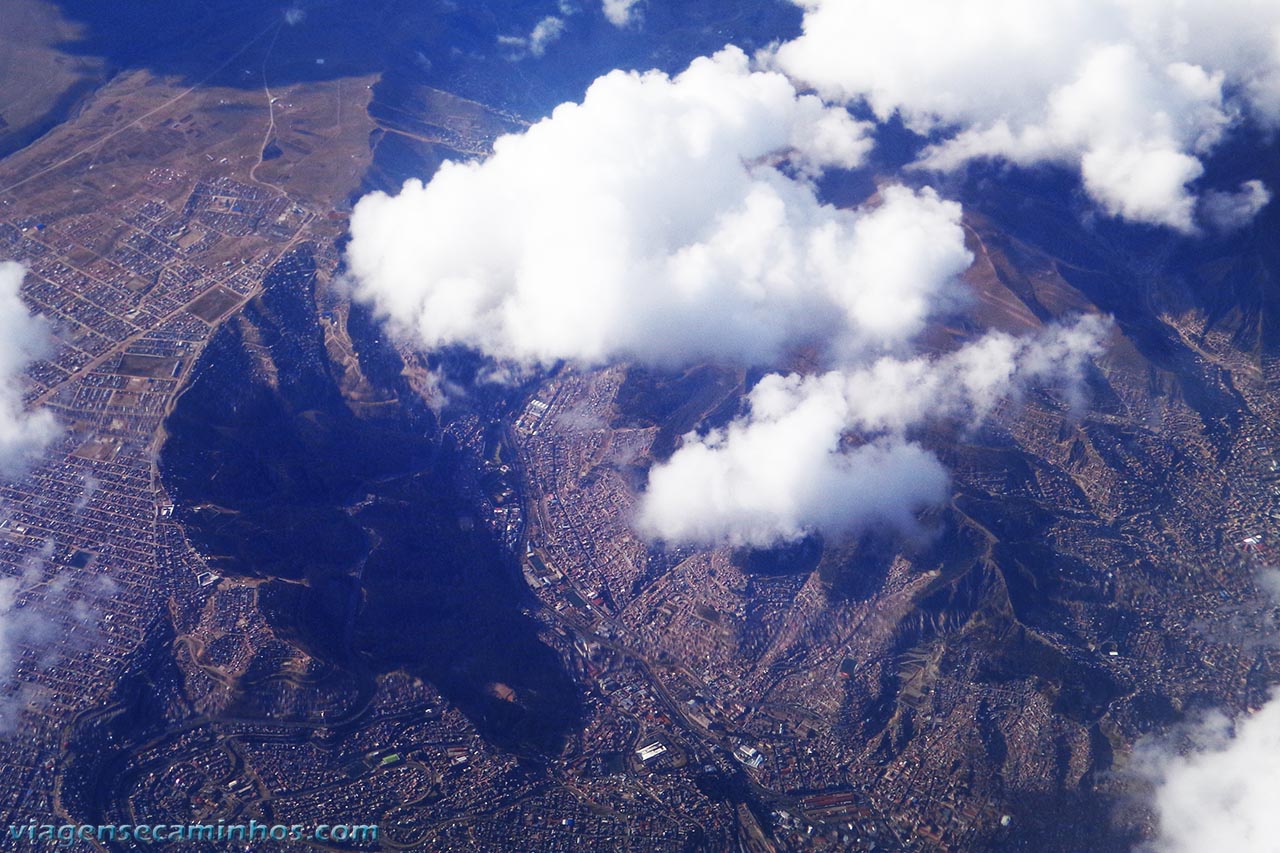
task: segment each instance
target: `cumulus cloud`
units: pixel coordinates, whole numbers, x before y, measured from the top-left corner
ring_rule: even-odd
[[[1190,743],[1177,753],[1165,745],[1146,744],[1138,753],[1139,769],[1156,785],[1153,803],[1159,822],[1159,835],[1150,849],[1166,853],[1200,853],[1219,850],[1237,853],[1261,853],[1273,851],[1280,836],[1280,809],[1276,809],[1275,794],[1280,788],[1280,719],[1280,697],[1274,697],[1260,710],[1235,722],[1217,712],[1188,732]]]
[[[30,313],[20,297],[19,289],[26,270],[20,264],[0,261],[0,474],[11,474],[33,454],[40,452],[59,433],[53,414],[46,411],[28,411],[22,403],[22,378],[25,367],[46,352],[50,339],[46,321]]]
[[[603,0],[603,12],[608,21],[615,26],[620,28],[628,26],[638,21],[640,12],[639,7],[639,0]]]
[[[977,425],[997,403],[1034,382],[1055,382],[1070,388],[1078,384],[1085,361],[1099,352],[1108,325],[1097,317],[1084,317],[1070,325],[1051,328],[1027,339],[994,332],[945,356],[904,360],[886,356],[863,368],[809,376],[770,374],[759,382],[748,397],[748,412],[725,428],[700,436],[691,433],[669,461],[654,467],[637,517],[638,526],[650,536],[679,544],[710,544],[720,542],[764,548],[816,532],[838,535],[876,527],[911,532],[918,511],[945,500],[949,478],[939,459],[908,437],[909,430],[929,421],[950,418]]]
[[[1203,172],[1202,159],[1245,117],[1271,128],[1280,123],[1280,5],[1239,0],[1083,0],[1046,0],[1029,4],[1018,0],[909,0],[892,4],[863,0],[793,0],[805,10],[803,35],[775,50],[776,64],[834,101],[866,103],[881,121],[897,114],[913,130],[938,140],[923,153],[920,166],[947,171],[979,158],[1001,158],[1021,166],[1050,161],[1078,168],[1086,191],[1107,214],[1188,231],[1195,230],[1196,182]]]
[[[464,343],[498,358],[539,365],[567,359],[590,365],[624,357],[661,365],[713,359],[767,363],[798,343],[825,342],[849,351],[892,344],[917,332],[956,274],[969,264],[957,207],[931,192],[888,187],[880,205],[853,212],[822,204],[804,175],[826,166],[854,167],[868,151],[867,127],[812,96],[800,95],[780,73],[751,71],[745,54],[734,47],[694,61],[682,74],[612,72],[593,83],[581,104],[565,104],[523,134],[502,137],[487,161],[445,164],[428,184],[408,181],[398,195],[371,194],[356,205],[347,260],[358,295],[425,347]]]
[[[555,16],[546,16],[537,22],[527,37],[511,36],[500,36],[498,40],[501,45],[512,48],[517,48],[521,57],[525,54],[540,58],[545,54],[548,47],[562,36],[566,28],[566,23],[563,18]]]
[[[944,499],[950,477],[935,456],[914,442],[881,440],[842,450],[844,425],[827,404],[842,405],[843,401],[829,389],[806,388],[808,395],[794,401],[789,411],[766,414],[754,410],[750,417],[700,439],[689,439],[668,462],[653,468],[637,519],[637,527],[647,535],[670,543],[708,545],[723,543],[764,547],[801,538],[815,529],[835,535],[875,525],[908,531],[914,523],[915,513]]]
[[[530,34],[528,41],[530,53],[535,56],[542,56],[550,44],[559,39],[565,29],[565,23],[563,19],[555,16],[547,16],[540,20],[534,27]]]
[[[1158,821],[1158,835],[1143,848],[1144,853],[1197,853],[1227,849],[1236,853],[1271,853],[1280,837],[1280,811],[1275,808],[1275,796],[1280,784],[1280,691],[1273,690],[1269,699],[1257,710],[1234,720],[1219,710],[1157,737],[1139,742],[1134,752],[1133,773],[1152,785],[1151,803]],[[1274,602],[1280,602],[1280,570],[1272,567],[1259,570],[1255,577],[1258,589]]]
[[[870,148],[869,125],[797,88],[780,72],[754,70],[743,52],[730,47],[676,75],[614,71],[594,81],[581,103],[565,104],[521,134],[500,138],[485,161],[444,164],[430,182],[408,181],[398,195],[370,194],[353,211],[347,259],[356,297],[372,304],[399,334],[425,348],[467,345],[516,370],[568,361],[588,367],[623,360],[670,368],[705,361],[775,367],[801,348],[820,354],[830,371],[813,377],[767,375],[750,394],[748,415],[706,436],[689,436],[669,461],[654,468],[636,523],[650,536],[675,542],[767,545],[818,530],[836,534],[876,525],[907,531],[919,510],[944,499],[949,479],[941,463],[908,433],[929,420],[976,421],[1029,381],[1066,376],[1096,349],[1101,329],[1091,320],[1025,340],[994,333],[946,357],[911,358],[914,338],[959,301],[958,277],[970,264],[959,207],[929,190],[887,184],[860,209],[840,209],[820,201],[813,179],[827,169],[858,167]]]
[[[1239,229],[1252,221],[1258,212],[1270,202],[1272,195],[1266,186],[1259,180],[1244,181],[1237,191],[1212,191],[1205,193],[1201,201],[1201,214],[1203,219],[1221,231],[1230,231]]]

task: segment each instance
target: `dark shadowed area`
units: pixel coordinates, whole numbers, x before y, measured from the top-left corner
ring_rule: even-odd
[[[347,405],[333,379],[311,291],[313,278],[308,255],[300,250],[284,258],[268,276],[265,293],[215,336],[171,419],[161,465],[190,538],[221,573],[267,579],[259,594],[274,630],[321,658],[361,676],[403,668],[432,682],[496,742],[512,748],[555,751],[577,716],[576,694],[554,653],[537,638],[534,623],[520,611],[531,603],[509,553],[479,528],[466,523],[467,503],[453,485],[454,453],[435,439],[431,414],[406,403],[382,417],[357,417]],[[371,339],[358,344],[376,352]]]

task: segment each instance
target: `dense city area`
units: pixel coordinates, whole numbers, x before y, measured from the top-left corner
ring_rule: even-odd
[[[1150,837],[1149,808],[1111,809],[1140,796],[1143,782],[1125,771],[1136,742],[1187,712],[1258,709],[1280,677],[1280,649],[1248,639],[1275,626],[1266,568],[1280,559],[1280,361],[1265,354],[1270,319],[1172,299],[1140,323],[1107,288],[1151,285],[1137,265],[1083,271],[977,213],[965,218],[972,299],[962,320],[936,332],[939,351],[977,326],[1024,331],[1056,311],[1116,315],[1106,352],[1090,369],[1086,403],[1040,388],[1002,403],[981,426],[921,430],[952,475],[948,502],[923,514],[920,542],[810,538],[783,549],[673,547],[641,536],[634,522],[648,471],[693,433],[728,423],[757,375],[712,363],[685,370],[559,365],[489,382],[465,353],[421,353],[351,300],[341,268],[352,199],[372,181],[394,184],[401,171],[484,154],[517,117],[423,85],[389,108],[376,73],[266,84],[273,29],[264,30],[219,65],[238,86],[127,68],[40,140],[0,159],[0,258],[25,265],[22,300],[50,323],[55,345],[28,368],[24,403],[53,413],[60,432],[36,465],[0,487],[0,822],[373,824],[380,837],[330,849],[466,851],[896,851],[1035,850],[1066,827],[1082,839]],[[187,468],[161,462],[186,430],[203,427],[235,446],[255,427],[278,458],[211,447]],[[312,490],[294,506],[229,505],[215,497],[239,476],[270,495]],[[400,541],[387,532],[407,518],[418,528]],[[282,539],[243,533],[277,522]]]

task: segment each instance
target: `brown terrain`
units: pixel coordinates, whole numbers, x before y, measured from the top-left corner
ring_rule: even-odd
[[[27,402],[54,410],[66,431],[45,459],[20,481],[0,486],[0,570],[23,581],[8,617],[27,612],[3,686],[0,795],[8,821],[379,823],[382,837],[360,849],[501,850],[1123,850],[1152,831],[1141,784],[1125,767],[1140,738],[1206,708],[1256,708],[1280,674],[1276,649],[1252,641],[1273,619],[1254,569],[1274,561],[1280,488],[1272,249],[1247,235],[1216,257],[1083,229],[1067,203],[1014,193],[967,198],[974,301],[928,333],[939,351],[990,327],[1020,333],[1080,311],[1117,319],[1082,406],[1042,391],[1008,403],[980,430],[940,427],[924,438],[955,474],[951,502],[928,516],[928,541],[816,541],[768,552],[655,549],[628,526],[648,466],[690,429],[731,417],[752,376],[710,365],[671,375],[629,367],[553,371],[511,388],[480,385],[443,408],[434,370],[475,371],[467,353],[422,354],[392,343],[338,281],[346,213],[362,186],[395,184],[387,139],[409,146],[419,166],[481,153],[518,118],[424,83],[379,101],[380,73],[273,76],[282,23],[265,16],[197,74],[100,65],[56,50],[75,30],[46,4],[21,0],[23,24],[0,35],[0,253],[29,266],[23,297],[56,325],[57,349],[30,369]],[[56,111],[69,112],[35,142],[21,136]]]

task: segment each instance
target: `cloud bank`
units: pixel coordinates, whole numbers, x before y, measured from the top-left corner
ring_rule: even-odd
[[[753,70],[745,54],[731,46],[678,74],[613,72],[595,80],[581,103],[566,103],[522,134],[502,137],[485,161],[444,164],[429,183],[409,181],[396,196],[374,192],[355,205],[347,257],[356,297],[369,303],[399,334],[427,349],[462,344],[505,363],[543,367],[565,360],[585,367],[626,360],[666,368],[707,361],[774,368],[800,349],[817,353],[830,370],[814,377],[767,375],[749,395],[749,413],[724,429],[686,442],[667,462],[654,466],[636,523],[650,537],[672,542],[768,545],[818,530],[835,534],[877,525],[908,531],[920,509],[945,499],[949,479],[941,463],[910,436],[911,429],[936,419],[979,420],[1002,398],[1037,380],[1075,377],[1083,360],[1096,351],[1103,328],[1092,319],[1024,341],[996,333],[939,359],[913,358],[913,339],[960,300],[958,277],[970,264],[959,206],[926,189],[887,185],[859,209],[840,209],[819,200],[813,179],[828,169],[858,167],[870,149],[869,125],[807,93],[778,72]]]
[[[1273,130],[1280,122],[1280,5],[1249,0],[1042,0],[911,0],[890,4],[866,0],[792,0],[805,9],[802,36],[776,49],[777,66],[833,101],[866,103],[882,122],[897,113],[910,129],[939,140],[925,151],[919,165],[949,171],[977,159],[1000,158],[1020,166],[1051,162],[1078,168],[1087,194],[1109,215],[1189,231],[1196,229],[1197,181],[1204,171],[1202,159],[1246,118]]]
[[[27,411],[23,404],[22,378],[25,367],[45,353],[49,346],[49,330],[44,319],[30,314],[18,291],[26,270],[15,262],[0,262],[0,474],[13,474],[32,455],[41,451],[60,432],[55,420],[49,411]]]
[[[928,192],[889,187],[877,207],[852,212],[822,204],[804,174],[829,166],[856,166],[867,152],[866,126],[811,96],[800,96],[781,74],[750,71],[743,52],[729,48],[675,76],[613,72],[594,82],[581,104],[565,104],[523,134],[503,137],[483,163],[446,163],[428,185],[410,180],[396,197],[375,193],[360,200],[353,213],[348,261],[360,297],[427,348],[464,343],[498,358],[546,365],[565,358],[589,365],[625,358],[664,366],[705,359],[764,364],[774,362],[795,346],[816,343],[843,354],[891,346],[917,333],[971,259],[964,246],[959,207]]]
[[[1233,724],[1224,714],[1214,714],[1191,732],[1192,746],[1180,754],[1149,746],[1138,754],[1142,770],[1157,785],[1153,802],[1159,821],[1159,835],[1149,849],[1167,853],[1200,853],[1219,850],[1237,853],[1267,853],[1274,850],[1280,834],[1280,813],[1275,799],[1280,783],[1280,697],[1274,697],[1261,709]]]
[[[903,360],[885,356],[868,367],[810,376],[769,374],[757,384],[748,398],[749,412],[726,427],[703,436],[691,435],[667,462],[654,467],[637,518],[638,527],[652,537],[681,544],[729,543],[764,548],[818,531],[838,535],[879,527],[908,532],[916,528],[915,513],[945,500],[950,479],[938,458],[908,437],[909,430],[933,420],[954,419],[976,426],[1000,401],[1034,383],[1055,382],[1069,389],[1077,383],[1086,360],[1099,353],[1108,324],[1096,317],[1084,317],[1067,327],[1054,327],[1027,339],[994,332],[944,357]]]
[[[1210,850],[1228,850],[1239,853],[1270,853],[1280,837],[1280,813],[1274,801],[1280,781],[1280,691],[1274,690],[1260,709],[1234,720],[1217,710],[1195,723],[1175,728],[1171,733],[1139,742],[1134,752],[1133,773],[1153,785],[1150,803],[1158,820],[1158,834],[1142,848],[1142,853],[1197,853]],[[1258,588],[1273,603],[1280,602],[1280,570],[1264,567],[1254,575]]]

